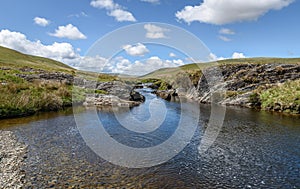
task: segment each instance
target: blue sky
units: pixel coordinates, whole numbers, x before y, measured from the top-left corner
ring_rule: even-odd
[[[297,21],[300,16],[300,3],[296,0],[251,0],[247,1],[241,0],[192,0],[186,1],[176,0],[56,0],[2,0],[0,16],[0,45],[15,49],[25,53],[49,57],[77,67],[88,65],[93,59],[85,60],[84,56],[88,53],[88,49],[100,38],[113,31],[122,27],[140,23],[151,22],[170,24],[184,29],[198,37],[211,51],[211,60],[216,59],[246,57],[299,57],[300,51],[300,26]],[[114,64],[106,65],[106,72],[124,72],[126,65],[135,65],[136,61],[148,68],[144,72],[134,71],[139,74],[161,67],[177,66],[183,64],[188,63],[187,58],[183,53],[171,48],[144,44],[123,44],[124,51],[114,56]],[[100,52],[98,57],[94,57],[96,62],[106,61],[109,57],[102,56]],[[162,30],[162,34],[168,35],[167,30]]]

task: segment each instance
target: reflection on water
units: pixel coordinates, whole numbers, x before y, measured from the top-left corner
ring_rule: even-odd
[[[93,188],[102,186],[106,188],[300,188],[300,132],[299,117],[293,116],[286,116],[238,108],[227,108],[224,124],[216,141],[201,157],[198,152],[198,147],[208,122],[210,114],[210,105],[200,105],[201,116],[198,128],[190,144],[174,158],[164,164],[150,168],[134,169],[123,168],[109,163],[99,157],[87,147],[79,133],[71,110],[58,113],[46,113],[31,117],[6,120],[1,120],[1,129],[12,130],[25,142],[29,145],[29,153],[25,168],[27,175],[28,186],[32,185],[36,188],[55,187],[89,187]],[[99,111],[98,115],[107,130],[115,139],[128,145],[139,147],[145,147],[158,144],[170,137],[176,128],[181,107],[175,102],[165,102],[166,107],[170,110],[167,122],[172,124],[163,123],[162,128],[148,134],[134,134],[119,126],[110,111]],[[149,118],[149,112],[141,106],[131,109],[133,113],[139,116],[141,111],[146,117],[138,117],[141,121]],[[77,114],[86,114],[90,111],[81,110]],[[147,98],[156,98],[149,93]]]

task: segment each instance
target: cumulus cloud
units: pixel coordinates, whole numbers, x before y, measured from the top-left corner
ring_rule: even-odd
[[[80,56],[78,57],[74,60],[70,60],[66,61],[67,64],[77,69],[82,70],[97,72],[103,72],[108,63],[108,59],[105,58],[97,55],[98,56],[92,57],[82,57]]]
[[[54,33],[50,33],[49,35],[54,36],[60,38],[66,38],[74,40],[81,39],[85,39],[87,38],[84,34],[79,31],[79,29],[71,24],[69,24],[65,26],[59,26],[58,29],[56,29]]]
[[[138,45],[127,45],[123,46],[124,51],[125,50],[128,55],[135,56],[143,56],[147,53],[149,52],[149,51],[146,46],[140,43],[136,44]]]
[[[116,10],[112,10],[108,15],[113,17],[119,22],[128,21],[135,22],[136,20],[132,14],[132,13],[129,12],[121,9],[114,9]]]
[[[26,35],[19,32],[15,32],[7,30],[0,30],[0,46],[2,46],[19,51],[23,53],[38,56],[44,57],[56,60],[64,63],[78,69],[92,71],[102,71],[105,67],[108,61],[108,59],[99,56],[93,57],[83,57],[77,53],[78,49],[75,49],[71,44],[67,43],[58,43],[56,42],[50,45],[46,45],[41,43],[41,41],[32,41],[27,39]]]
[[[231,41],[231,39],[225,36],[221,36],[223,35],[219,36],[219,40],[220,39],[224,41],[227,42]]]
[[[28,40],[26,36],[24,34],[7,30],[1,30],[0,33],[0,45],[9,48],[28,54],[45,57],[53,59],[60,61],[63,61],[67,59],[74,59],[79,56],[75,51],[72,45],[68,43],[58,43],[56,42],[50,45],[45,45],[43,44],[39,41],[32,41]]]
[[[176,12],[176,17],[180,20],[190,23],[194,21],[198,21],[204,23],[214,24],[219,25],[227,24],[236,22],[249,21],[256,20],[271,10],[279,10],[291,4],[295,0],[263,0],[257,1],[251,0],[247,1],[237,0],[228,0],[224,1],[216,0],[204,0],[200,5],[196,6],[186,6],[183,10]]]
[[[226,58],[222,57],[219,57],[213,53],[210,53],[208,58],[210,62],[211,61],[215,61],[229,59],[233,59],[248,58],[243,54],[245,53],[235,52],[234,52],[231,57]]]
[[[144,28],[147,32],[146,35],[147,38],[154,39],[166,38],[166,37],[165,33],[169,31],[169,29],[164,28],[157,26],[153,24],[146,24],[145,23]]]
[[[159,4],[160,2],[160,0],[141,0],[142,2],[146,2],[154,4]]]
[[[184,65],[184,61],[180,59],[174,60],[164,60],[156,56],[154,56],[147,59],[143,60],[132,62],[129,60],[122,57],[116,57],[115,59],[111,60],[108,64],[106,68],[106,71],[114,73],[119,73],[133,75],[144,75],[151,72],[161,68],[171,67],[175,67],[179,66]]]
[[[95,0],[91,1],[90,5],[96,8],[98,8],[102,9],[102,8],[110,10],[115,9],[121,7],[117,4],[113,2],[115,1],[111,0]]]
[[[233,35],[236,33],[232,30],[227,28],[223,28],[219,30],[220,35],[221,34],[228,35]]]
[[[169,52],[169,57],[173,58],[177,56],[176,54],[171,52],[170,54]]]
[[[232,56],[233,60],[234,59],[246,58],[246,57],[243,53],[235,52],[234,52]]]
[[[50,20],[48,20],[44,18],[38,17],[36,17],[33,19],[35,23],[36,24],[40,26],[43,26],[44,27],[50,24]]]
[[[112,0],[92,0],[90,3],[90,5],[96,8],[102,9],[106,9],[108,11],[108,15],[113,17],[119,22],[128,21],[133,22],[137,21],[136,20],[132,13],[128,11],[124,10],[124,8]]]
[[[219,57],[213,53],[210,53],[208,59],[208,61],[214,61],[223,60],[226,58],[222,57]]]

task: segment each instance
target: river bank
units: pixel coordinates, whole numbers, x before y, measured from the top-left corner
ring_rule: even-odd
[[[24,183],[25,171],[23,170],[24,160],[26,159],[27,147],[25,144],[19,142],[14,134],[10,131],[6,131],[0,130],[0,184],[0,188],[22,188]]]
[[[163,81],[156,79],[152,87],[157,89],[157,95],[167,100],[170,100],[172,96],[181,95],[201,103],[211,103],[211,97],[216,94],[220,96],[217,103],[228,106],[237,106],[293,114],[300,114],[300,64],[282,64],[278,63],[258,64],[221,64],[217,66],[213,66],[200,70],[195,68],[187,71],[181,70],[170,79],[167,74],[163,77]],[[211,80],[219,74],[221,79],[208,83],[207,79]],[[169,76],[173,75],[170,71]]]

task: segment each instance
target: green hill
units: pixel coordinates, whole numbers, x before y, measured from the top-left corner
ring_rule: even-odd
[[[202,70],[206,68],[218,65],[223,65],[244,64],[267,64],[271,63],[290,64],[295,64],[300,63],[300,58],[245,58],[241,59],[229,59],[211,62],[203,63],[196,63],[184,65],[176,68],[163,68],[150,73],[143,76],[140,78],[158,78],[162,79],[171,78],[175,76],[180,72],[184,71],[188,73],[197,71]]]
[[[42,111],[56,111],[72,105],[72,103],[82,103],[85,99],[86,93],[88,92],[107,93],[104,91],[99,90],[93,91],[91,90],[87,91],[84,89],[79,87],[73,86],[74,76],[87,80],[102,82],[118,80],[118,77],[114,75],[102,74],[92,72],[80,71],[72,68],[60,62],[46,58],[24,54],[17,51],[0,46],[0,119],[3,118],[30,115]]]
[[[41,69],[49,71],[72,72],[70,71],[74,70],[74,69],[60,62],[51,59],[35,56],[23,54],[17,51],[3,47],[0,46],[0,67],[18,68],[27,67],[38,69]]]
[[[72,103],[72,88],[71,83],[73,79],[73,74],[75,73],[75,69],[57,61],[45,58],[23,54],[14,50],[2,47],[0,47],[0,118],[22,116],[32,114],[40,111],[59,110],[66,106],[70,106]],[[80,95],[77,101],[82,101],[84,96]]]

